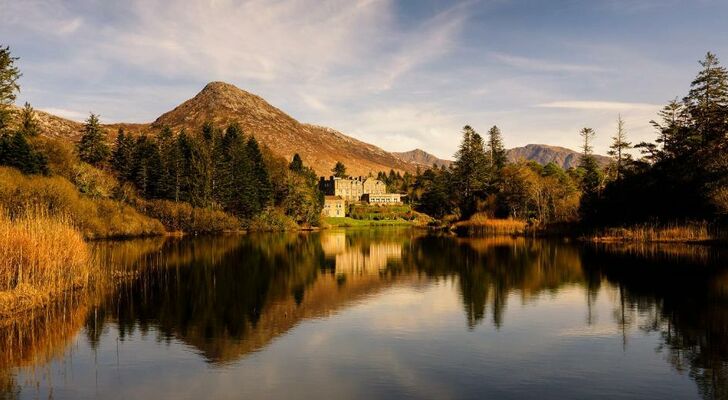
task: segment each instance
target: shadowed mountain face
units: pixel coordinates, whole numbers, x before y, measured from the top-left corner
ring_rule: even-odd
[[[581,154],[573,150],[561,147],[539,144],[529,144],[525,146],[513,148],[508,150],[508,154],[509,160],[514,161],[524,160],[531,161],[535,161],[540,164],[544,165],[553,162],[565,169],[574,168],[578,166]],[[599,155],[595,155],[598,163],[603,166],[607,165],[611,161],[609,157]]]

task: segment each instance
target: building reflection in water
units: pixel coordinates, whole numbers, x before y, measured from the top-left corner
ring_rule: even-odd
[[[575,301],[588,305],[584,319],[587,329],[598,324],[591,305],[607,296],[613,308],[612,316],[601,315],[598,323],[623,336],[623,351],[628,351],[628,332],[635,329],[661,335],[658,351],[664,353],[669,364],[677,371],[686,371],[697,384],[703,398],[728,398],[728,273],[721,250],[706,247],[662,246],[584,247],[557,242],[501,237],[467,239],[432,235],[410,230],[335,230],[316,233],[230,236],[103,243],[96,243],[96,251],[110,275],[125,277],[124,283],[104,282],[95,292],[62,307],[61,312],[49,310],[39,315],[0,325],[0,392],[13,398],[21,390],[14,374],[20,369],[41,367],[53,359],[64,359],[73,337],[82,331],[92,348],[111,327],[118,330],[121,341],[137,332],[157,331],[160,343],[176,339],[198,350],[199,355],[212,365],[228,365],[261,350],[305,320],[330,317],[394,286],[423,286],[438,282],[450,283],[457,289],[468,330],[485,323],[499,329],[508,323],[508,301],[536,305],[577,294]]]

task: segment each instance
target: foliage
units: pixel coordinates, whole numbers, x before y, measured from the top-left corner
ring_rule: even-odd
[[[332,171],[334,177],[342,178],[346,178],[347,177],[346,172],[346,167],[341,161],[337,161],[337,162],[333,168]]]
[[[248,228],[251,231],[278,231],[295,230],[297,227],[296,222],[289,216],[278,209],[270,207],[254,217],[249,223]]]
[[[20,89],[17,81],[22,75],[15,63],[19,59],[12,56],[9,47],[4,47],[0,46],[0,133],[2,133],[8,126],[12,111],[10,107],[14,102],[16,98],[16,92]]]
[[[717,57],[709,52],[700,64],[702,68],[692,83],[688,95],[681,101],[673,100],[659,112],[660,121],[651,121],[657,132],[655,143],[640,143],[636,147],[642,151],[643,158],[632,163],[625,169],[623,178],[607,184],[599,200],[590,205],[590,212],[585,215],[587,223],[594,225],[622,225],[661,221],[714,220],[723,210],[723,194],[728,184],[728,71],[720,65]]]
[[[80,193],[74,185],[63,177],[26,176],[11,168],[0,168],[0,206],[4,207],[14,218],[34,212],[47,213],[50,217],[65,216],[81,231],[87,239],[152,235],[165,233],[163,226],[157,221],[142,215],[130,206],[108,198],[100,198],[94,199]]]
[[[110,157],[110,150],[108,146],[105,129],[101,125],[98,116],[91,113],[84,125],[82,136],[78,145],[78,152],[81,160],[95,166],[101,166]]]
[[[241,229],[241,224],[239,220],[233,216],[220,210],[200,208],[193,207],[187,203],[179,203],[167,200],[152,200],[143,202],[143,207],[145,214],[160,221],[168,231],[176,232],[197,233],[208,233],[232,231],[237,231]]]

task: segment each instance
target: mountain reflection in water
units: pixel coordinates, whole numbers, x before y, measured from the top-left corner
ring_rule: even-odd
[[[96,243],[96,253],[108,276],[125,276],[124,283],[101,283],[98,290],[59,307],[0,324],[0,398],[53,397],[217,397],[261,396],[302,398],[337,394],[341,397],[427,397],[580,398],[598,395],[614,398],[702,397],[707,399],[728,398],[728,273],[721,248],[672,245],[579,246],[567,243],[504,237],[464,238],[431,235],[407,229],[325,231],[317,233],[226,236]]]

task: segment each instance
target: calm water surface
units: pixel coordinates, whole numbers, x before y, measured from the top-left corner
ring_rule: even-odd
[[[107,284],[86,298],[69,300],[67,306],[0,327],[0,398],[354,398],[657,399],[728,398],[728,269],[721,249],[686,245],[598,247],[523,239],[437,237],[406,229],[384,229],[135,241],[95,244],[101,265],[111,274],[125,276],[125,284]]]

